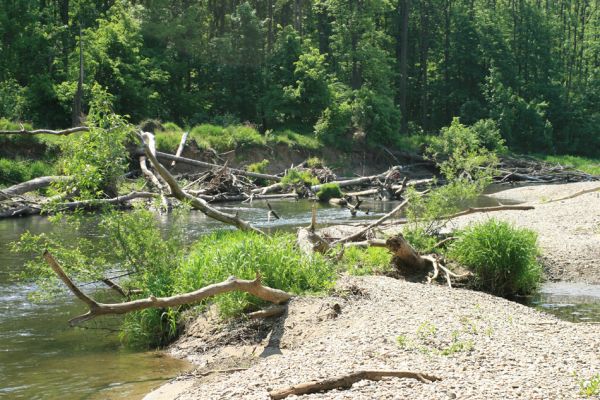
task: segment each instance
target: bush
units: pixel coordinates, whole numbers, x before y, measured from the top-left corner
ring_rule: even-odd
[[[468,268],[476,275],[475,283],[476,287],[500,296],[509,296],[519,294],[528,294],[536,289],[542,278],[542,270],[536,259],[538,252],[536,233],[530,230],[517,228],[505,222],[492,219],[488,221],[472,226],[458,233],[459,239],[449,249],[449,257]]]
[[[318,253],[309,258],[297,250],[295,234],[281,233],[270,236],[238,231],[220,231],[203,237],[195,244],[187,260],[176,273],[179,279],[178,292],[191,291],[210,284],[222,281],[233,275],[242,279],[254,279],[259,272],[264,285],[294,293],[318,292],[331,287],[335,279],[334,266],[325,258]],[[231,316],[259,305],[261,301],[243,292],[234,292],[215,297],[211,301],[218,305],[223,316]]]
[[[199,147],[206,148],[211,148],[219,152],[223,152],[246,146],[255,145],[265,145],[267,140],[254,128],[250,126],[240,125],[232,125],[225,127],[209,124],[203,124],[193,128],[190,133],[190,137],[195,140]]]
[[[327,183],[322,185],[320,189],[316,194],[319,201],[326,202],[333,198],[342,198],[343,194],[338,184],[334,183]]]
[[[42,176],[49,175],[53,175],[55,171],[55,166],[49,163],[42,161],[23,161],[0,158],[0,186],[4,185],[8,186],[30,180]]]
[[[300,171],[296,169],[289,169],[286,173],[286,175],[282,178],[281,183],[284,187],[300,185],[305,186],[315,185],[319,183],[318,179],[312,175],[310,171]]]
[[[249,164],[246,168],[247,172],[262,173],[266,173],[266,169],[269,164],[269,160],[265,159],[263,159],[263,161],[255,163]],[[254,182],[258,185],[262,186],[267,184],[269,182],[265,179],[261,178],[254,178]]]
[[[316,157],[311,157],[307,159],[306,164],[308,168],[322,168],[326,165],[325,164],[320,158]]]

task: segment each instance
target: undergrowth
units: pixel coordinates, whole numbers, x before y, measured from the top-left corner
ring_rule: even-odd
[[[340,269],[352,275],[356,275],[360,276],[365,275],[371,275],[384,274],[391,271],[392,269],[391,261],[392,257],[391,253],[385,248],[375,247],[361,248],[353,246],[345,249],[343,256],[338,265]]]
[[[242,279],[253,279],[259,274],[264,285],[293,293],[318,292],[332,287],[335,280],[335,269],[332,263],[318,253],[309,258],[295,248],[296,236],[289,233],[277,233],[271,236],[266,236],[254,233],[235,231],[220,231],[202,237],[193,247],[187,261],[182,264],[176,273],[178,279],[177,292],[187,292],[213,283],[222,281],[233,275]],[[231,316],[259,306],[262,302],[246,293],[234,292],[215,297],[211,302],[217,304],[223,316]]]
[[[300,185],[301,186],[308,186],[315,185],[319,183],[318,179],[312,175],[310,171],[300,171],[296,169],[289,169],[281,180],[281,184],[285,187]]]

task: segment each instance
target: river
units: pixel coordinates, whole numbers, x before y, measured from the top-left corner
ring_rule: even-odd
[[[84,308],[68,295],[51,303],[34,303],[28,298],[34,287],[19,282],[15,275],[22,270],[26,257],[9,252],[9,243],[18,239],[23,232],[29,231],[35,234],[54,231],[60,233],[66,240],[77,240],[79,236],[93,237],[97,220],[93,215],[86,218],[79,232],[72,232],[51,223],[44,217],[34,217],[0,220],[0,398],[15,399],[138,399],[151,390],[190,367],[186,362],[171,358],[158,351],[135,352],[124,349],[120,344],[116,332],[103,329],[69,328],[66,322],[69,318],[81,313]],[[576,290],[560,285],[543,289],[540,295],[529,300],[532,304],[570,320],[600,320],[600,293],[587,287],[577,286]],[[238,212],[241,217],[264,229],[288,229],[309,224],[312,203],[305,201],[279,201],[271,203],[282,219],[271,221],[267,219],[266,205],[263,201],[252,204],[222,207],[227,211]],[[362,206],[371,210],[368,216],[352,218],[347,210],[326,205],[319,205],[318,222],[322,224],[338,223],[376,218],[391,210],[397,202],[367,202]],[[187,239],[192,240],[200,235],[224,226],[198,212],[191,212],[186,225]],[[93,323],[92,328],[116,327],[118,321],[106,319],[101,323]],[[485,198],[477,204],[481,206],[494,204]],[[162,225],[170,222],[170,216],[161,216]]]

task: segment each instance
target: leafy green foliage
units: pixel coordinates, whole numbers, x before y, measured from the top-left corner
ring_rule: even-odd
[[[127,157],[126,144],[133,130],[124,118],[113,113],[111,107],[112,98],[101,88],[97,86],[94,88],[95,94],[88,118],[90,130],[73,136],[62,144],[63,155],[60,162],[64,174],[74,177],[72,181],[59,184],[60,188],[68,192],[76,192],[78,198],[97,198],[103,194],[112,195],[117,194],[117,182],[126,171],[127,163]]]
[[[451,246],[448,254],[450,258],[467,267],[475,274],[477,287],[497,295],[506,296],[518,294],[529,294],[538,287],[542,277],[542,270],[536,259],[539,252],[537,245],[537,235],[533,231],[513,227],[508,223],[492,219],[486,222],[477,224],[459,233],[459,239]]]
[[[326,202],[334,198],[342,198],[343,194],[338,184],[334,183],[326,183],[321,186],[320,190],[316,194],[319,201]]]
[[[295,248],[295,235],[281,233],[270,236],[234,231],[221,231],[202,237],[194,246],[186,262],[182,264],[177,274],[179,281],[177,288],[179,292],[190,291],[209,284],[222,281],[233,275],[242,279],[253,279],[259,274],[264,285],[294,293],[317,292],[330,288],[335,280],[335,272],[333,264],[317,253],[312,257],[307,257]],[[245,293],[235,292],[216,297],[213,301],[217,304],[224,316],[230,316],[260,305],[259,301]]]
[[[266,170],[269,164],[269,160],[265,159],[264,158],[261,162],[253,163],[248,165],[246,168],[247,171],[257,173],[266,173]],[[260,178],[256,178],[255,177],[254,182],[259,185],[266,185],[268,181],[266,179]]]
[[[309,168],[323,168],[325,165],[324,161],[321,159],[317,157],[311,157],[306,160],[306,166]]]
[[[341,269],[352,275],[364,275],[383,274],[392,270],[391,263],[391,254],[386,248],[373,247],[371,246],[365,249],[354,246],[345,249],[342,259],[338,262]]]
[[[312,174],[309,170],[300,171],[294,168],[288,170],[283,178],[282,177],[281,183],[284,187],[291,186],[306,186],[315,185],[319,183],[318,179],[312,175]]]
[[[579,386],[581,395],[590,398],[600,394],[600,373],[598,373],[588,378],[590,379],[580,378],[578,381]],[[574,373],[574,376],[577,377],[577,373]]]
[[[24,160],[19,160],[0,158],[0,186],[7,186],[19,183],[43,176],[48,175],[53,175],[56,169],[55,165],[39,160],[34,161]]]

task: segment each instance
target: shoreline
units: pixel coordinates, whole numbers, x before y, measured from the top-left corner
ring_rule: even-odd
[[[269,399],[268,390],[317,379],[323,379],[359,369],[398,369],[413,370],[442,376],[442,381],[429,384],[400,379],[388,379],[378,382],[362,381],[343,391],[334,390],[304,397],[326,399],[419,398],[423,399],[472,398],[579,398],[579,386],[572,372],[583,378],[591,376],[600,363],[600,336],[594,323],[570,323],[528,307],[480,292],[404,282],[381,276],[357,277],[344,276],[338,281],[334,295],[320,298],[293,298],[286,315],[259,327],[237,326],[238,332],[268,330],[267,336],[256,335],[244,344],[227,336],[232,326],[222,326],[203,316],[186,329],[186,333],[167,350],[174,356],[189,359],[197,368],[194,373],[180,376],[147,395],[146,400],[179,399]],[[600,283],[600,269],[591,262],[600,259],[600,194],[596,192],[553,203],[547,201],[599,185],[596,181],[569,184],[520,187],[495,193],[492,197],[534,204],[536,209],[528,211],[507,211],[488,214],[473,214],[453,220],[453,229],[486,218],[504,219],[538,232],[545,272],[550,281]],[[472,343],[472,349],[444,356],[438,350],[448,348],[457,332],[460,343]],[[421,343],[417,332],[425,324],[435,326],[436,334]],[[341,305],[341,314],[332,317],[331,311],[334,304]],[[412,346],[399,346],[399,337],[413,342]],[[246,370],[230,370],[241,363]]]

